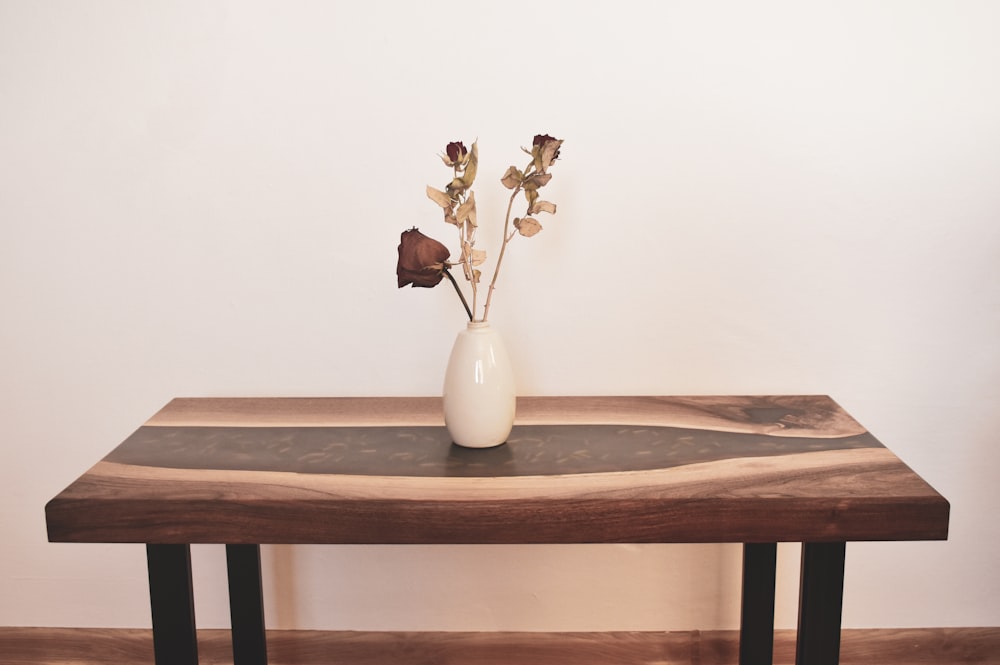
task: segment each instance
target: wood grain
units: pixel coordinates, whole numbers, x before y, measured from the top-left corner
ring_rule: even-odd
[[[746,542],[941,539],[947,536],[949,503],[826,396],[665,398],[649,397],[528,398],[519,403],[518,422],[509,444],[484,452],[451,447],[440,424],[440,402],[437,398],[179,399],[171,402],[136,433],[52,501],[46,509],[50,540],[83,542],[374,543]]]
[[[494,633],[278,631],[267,631],[270,665],[323,665],[340,662],[355,665],[385,665],[392,662],[419,665],[474,662],[481,665],[606,665],[611,662],[626,665],[731,665],[737,661],[738,639],[736,631],[565,633]],[[1000,665],[1000,628],[925,628],[898,630],[843,630],[841,665]],[[0,628],[0,661],[6,665],[138,665],[152,662],[152,638],[149,630],[57,628]],[[232,665],[227,630],[202,630],[198,632],[201,665]],[[793,664],[795,631],[778,630],[775,639],[775,665]]]
[[[815,438],[845,436],[863,433],[865,429],[829,397],[813,395],[786,396],[558,396],[522,396],[517,398],[517,423],[525,424],[602,423],[606,424],[687,426],[699,429],[795,436],[804,431]],[[444,425],[440,397],[358,397],[284,398],[261,397],[257,398],[175,398],[146,422],[148,426],[251,426]]]

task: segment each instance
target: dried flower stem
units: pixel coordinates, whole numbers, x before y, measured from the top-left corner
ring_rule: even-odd
[[[445,267],[443,271],[445,276],[447,277],[452,284],[462,303],[469,317],[470,321],[474,320],[473,311],[470,307],[459,285],[449,270]]]
[[[429,283],[410,282],[420,286],[435,286],[446,274],[458,294],[471,322],[486,322],[490,313],[492,300],[507,247],[516,235],[533,236],[542,230],[542,225],[532,216],[539,213],[555,214],[556,204],[538,200],[538,190],[549,182],[552,176],[546,171],[558,157],[563,141],[544,134],[534,135],[531,149],[521,148],[533,158],[522,171],[511,165],[500,180],[504,187],[512,190],[504,219],[502,242],[485,299],[482,318],[475,318],[479,305],[478,287],[482,272],[475,268],[486,260],[486,252],[474,249],[478,228],[475,196],[472,188],[478,168],[478,153],[477,142],[473,142],[469,151],[461,141],[449,142],[441,158],[452,170],[452,179],[443,190],[427,185],[426,195],[443,210],[445,222],[456,226],[462,254],[457,263],[447,263],[447,249],[439,243],[429,248],[436,256],[444,251],[444,259],[437,259],[432,268],[444,264],[445,270],[432,275]],[[454,277],[448,272],[447,266],[461,265],[472,290],[471,308]],[[519,194],[524,194],[527,201],[527,207],[524,218],[512,218],[513,203]],[[405,265],[397,263],[397,279],[402,286],[408,283]]]
[[[478,286],[473,265],[472,249],[474,244],[474,239],[466,242],[465,248],[466,258],[465,257],[467,275],[469,275],[469,279],[472,291],[472,310],[475,311],[477,307],[478,297]]]
[[[508,243],[517,233],[510,231],[510,222],[512,207],[515,199],[522,189],[520,184],[513,191],[509,199],[504,225],[503,240],[489,287],[484,310],[482,321],[487,321],[491,304],[492,296],[494,292],[500,269]]]

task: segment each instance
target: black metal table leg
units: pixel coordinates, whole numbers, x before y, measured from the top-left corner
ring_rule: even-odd
[[[198,665],[198,655],[191,574],[190,546],[181,544],[147,544],[147,555],[155,664],[160,665]]]
[[[266,665],[267,659],[259,545],[235,545],[231,544],[226,546],[227,557],[234,665]]]
[[[743,554],[743,571],[739,661],[739,665],[772,665],[773,658],[776,563],[777,543],[745,543]]]
[[[837,665],[839,661],[846,543],[842,542],[827,543],[803,543],[796,659],[796,665]]]

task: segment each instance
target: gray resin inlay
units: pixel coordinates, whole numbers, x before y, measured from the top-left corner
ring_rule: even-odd
[[[141,427],[104,460],[129,465],[189,469],[280,471],[317,474],[487,477],[572,474],[649,470],[736,458],[777,456],[818,451],[882,447],[870,433],[838,438],[785,437],[654,426],[582,425],[516,425],[506,444],[491,449],[468,449],[453,445],[443,426],[373,427]]]

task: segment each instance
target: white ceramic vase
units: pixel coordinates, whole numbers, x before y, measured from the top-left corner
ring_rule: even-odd
[[[445,423],[454,443],[469,448],[488,448],[504,443],[511,432],[516,408],[516,393],[512,368],[501,335],[486,322],[476,321],[467,323],[467,328],[458,334],[449,359],[444,382],[443,401]]]

